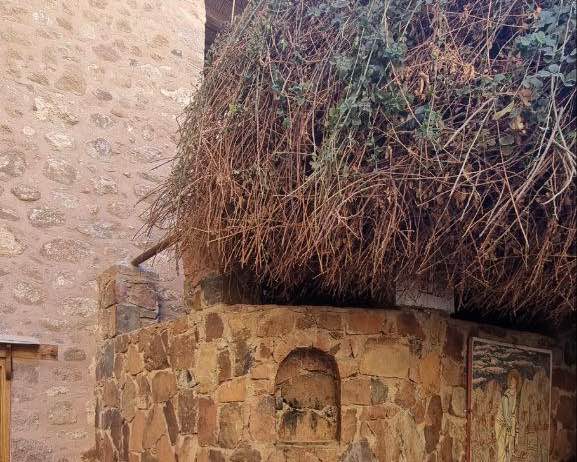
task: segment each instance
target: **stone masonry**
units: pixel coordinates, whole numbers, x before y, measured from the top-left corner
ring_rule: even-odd
[[[97,319],[97,274],[112,263],[135,256],[157,238],[134,238],[143,225],[141,214],[149,194],[157,185],[165,171],[157,167],[175,153],[176,117],[189,100],[202,68],[204,47],[204,1],[193,0],[0,0],[0,334],[35,336],[42,342],[59,345],[60,357],[56,362],[17,361],[12,386],[12,462],[79,462],[82,452],[94,446],[94,360]],[[163,289],[158,295],[163,315],[182,312],[180,302],[181,280],[164,258],[155,259]]]
[[[551,462],[574,460],[576,431],[574,418],[576,381],[574,357],[558,339],[455,320],[445,315],[425,310],[236,305],[215,303],[173,321],[151,324],[129,332],[118,324],[116,333],[110,326],[98,354],[97,373],[96,452],[101,462],[123,461],[138,462],[290,462],[294,461],[351,462],[445,462],[466,460],[466,360],[468,339],[472,336],[553,349],[551,421]],[[128,295],[120,290],[116,299],[110,300],[110,292],[101,293],[101,310],[123,306]]]

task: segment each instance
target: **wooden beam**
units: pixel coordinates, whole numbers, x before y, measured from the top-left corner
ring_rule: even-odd
[[[0,344],[0,357],[8,357],[8,352],[11,348],[12,357],[18,359],[27,359],[50,360],[58,360],[58,346],[56,345],[45,344],[31,345],[22,345],[14,344],[8,345],[4,344]]]

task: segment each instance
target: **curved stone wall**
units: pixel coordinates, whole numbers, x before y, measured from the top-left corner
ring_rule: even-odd
[[[44,343],[58,344],[61,356],[57,362],[16,362],[12,392],[12,453],[14,462],[78,462],[81,452],[93,446],[94,404],[93,400],[96,315],[96,275],[113,262],[136,255],[149,243],[143,238],[132,240],[143,224],[137,202],[155,188],[164,170],[155,168],[174,154],[176,117],[189,99],[202,68],[204,45],[204,1],[197,0],[0,0],[0,334],[36,336]],[[163,312],[179,311],[181,284],[171,264],[163,272],[167,289],[162,294]],[[156,259],[156,267],[164,268],[161,257]]]
[[[475,336],[553,349],[553,379],[551,417],[551,461],[568,461],[575,456],[575,420],[566,409],[575,409],[575,365],[566,366],[561,343],[549,338],[453,320],[435,312],[317,307],[215,305],[175,321],[152,326],[106,339],[100,354],[97,382],[97,440],[101,460],[145,460],[151,462],[191,461],[202,462],[286,462],[311,460],[327,462],[464,461],[466,452],[466,355],[468,338]],[[336,418],[338,432],[330,424]]]

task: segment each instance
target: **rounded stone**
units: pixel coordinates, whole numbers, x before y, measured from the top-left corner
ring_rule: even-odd
[[[67,92],[80,96],[84,95],[86,91],[87,85],[86,81],[83,75],[78,71],[72,69],[63,73],[60,78],[56,82],[54,87],[60,90]]]
[[[106,177],[100,177],[92,179],[92,181],[95,192],[99,195],[116,194],[118,190],[118,187],[116,183],[112,178]]]
[[[51,406],[48,412],[48,419],[51,425],[60,425],[75,424],[77,421],[77,417],[73,409],[72,403],[69,401],[64,401],[55,404]]]
[[[98,306],[97,300],[91,298],[83,297],[71,297],[66,299],[61,302],[61,307],[60,312],[66,316],[79,316],[84,318],[92,315],[96,313]]]
[[[43,172],[46,177],[56,182],[66,185],[72,185],[75,181],[77,176],[77,172],[76,168],[67,162],[61,159],[49,158],[45,164]]]
[[[74,144],[73,140],[67,135],[63,133],[56,132],[46,133],[45,138],[49,144],[54,150],[61,151],[67,149],[71,149]]]
[[[100,59],[111,62],[115,62],[119,60],[120,56],[116,50],[112,46],[101,44],[92,48],[93,51]]]
[[[17,150],[8,150],[0,153],[0,172],[10,177],[18,177],[22,176],[27,167],[24,154]]]
[[[85,235],[99,239],[107,239],[123,237],[121,235],[120,225],[118,223],[104,222],[97,222],[95,223],[85,223],[81,224],[76,228],[79,232]]]
[[[53,261],[75,263],[81,264],[82,260],[90,256],[92,252],[88,246],[82,242],[74,240],[57,238],[49,241],[43,244],[41,250],[41,254],[46,258]]]
[[[12,194],[22,201],[31,202],[39,200],[41,198],[41,194],[39,190],[33,186],[21,183],[14,186],[11,190]]]
[[[65,217],[64,213],[54,209],[46,207],[39,208],[35,208],[31,210],[28,217],[31,224],[35,227],[41,228],[45,228],[62,225],[65,221]]]
[[[15,283],[13,290],[13,296],[16,301],[23,304],[30,305],[37,305],[41,304],[45,300],[45,296],[42,290],[39,286],[23,281],[19,281]]]
[[[95,159],[102,160],[109,160],[112,154],[112,149],[110,144],[107,139],[101,138],[96,138],[96,139],[87,143],[87,152],[90,157]]]
[[[18,221],[19,217],[16,211],[13,209],[5,207],[0,207],[0,219],[1,219],[9,221]]]
[[[110,127],[114,124],[114,121],[108,116],[104,114],[96,113],[90,114],[90,118],[93,124],[102,129],[106,129]]]
[[[63,357],[65,361],[84,361],[87,357],[86,353],[83,349],[79,348],[72,347],[64,351],[63,356]]]

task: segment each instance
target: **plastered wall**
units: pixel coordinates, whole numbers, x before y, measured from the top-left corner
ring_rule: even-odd
[[[94,445],[94,360],[96,329],[96,274],[114,262],[134,256],[150,244],[148,238],[134,237],[143,224],[137,202],[153,190],[165,172],[160,165],[175,153],[176,117],[190,98],[202,68],[204,43],[204,1],[193,0],[0,0],[0,334],[35,336],[42,342],[59,345],[60,354],[58,362],[16,362],[12,387],[12,457],[14,462],[78,462],[81,453]],[[160,295],[164,314],[180,313],[181,283],[173,267],[160,257],[154,262],[165,288]]]

